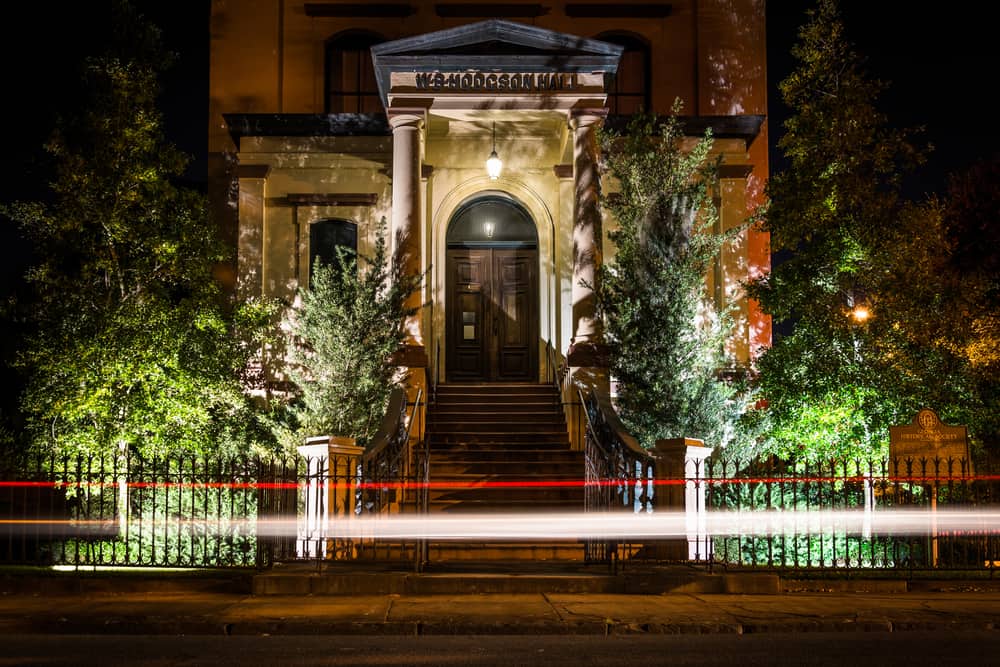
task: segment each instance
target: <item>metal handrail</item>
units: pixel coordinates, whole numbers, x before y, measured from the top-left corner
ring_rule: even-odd
[[[588,392],[590,400],[586,399],[581,389],[579,392],[581,403],[585,408],[588,428],[594,428],[591,413],[599,415],[609,435],[615,439],[630,454],[638,460],[653,462],[653,456],[639,444],[638,440],[631,434],[620,420],[607,392],[597,388],[590,388]]]
[[[440,380],[440,339],[437,339],[435,347],[435,366],[434,373],[432,377],[430,399],[430,403],[436,403],[437,395],[437,390]]]
[[[561,388],[559,374],[557,366],[557,359],[555,349],[550,340],[546,342],[546,347],[549,363],[550,378],[557,395],[561,395]]]
[[[584,443],[585,461],[585,511],[599,512],[618,511],[644,512],[651,509],[654,459],[621,424],[606,392],[591,387],[586,395],[582,389],[577,390],[586,419]],[[586,560],[618,564],[620,540],[604,539],[591,539],[585,543]]]
[[[401,420],[405,418],[405,411],[406,407],[405,392],[402,388],[396,387],[391,392],[386,411],[379,429],[372,438],[362,457],[363,462],[367,462],[381,456],[385,449],[389,447],[393,440],[393,436],[399,433]]]

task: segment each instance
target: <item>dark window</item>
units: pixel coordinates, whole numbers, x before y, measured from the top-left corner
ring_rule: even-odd
[[[644,40],[635,35],[624,33],[602,33],[596,39],[624,47],[617,73],[610,83],[607,103],[610,114],[630,115],[644,109],[648,111],[650,107],[650,77],[651,63],[649,46]]]
[[[326,74],[326,112],[331,113],[372,113],[384,111],[380,100],[370,52],[371,47],[384,41],[381,36],[374,33],[352,31],[347,33],[342,33],[327,41],[325,62]]]
[[[316,221],[310,225],[309,234],[310,260],[309,268],[310,282],[315,268],[318,264],[322,264],[339,268],[341,264],[342,251],[337,250],[342,247],[349,254],[344,254],[345,260],[349,255],[352,259],[357,254],[357,227],[355,223],[345,220],[330,219]]]

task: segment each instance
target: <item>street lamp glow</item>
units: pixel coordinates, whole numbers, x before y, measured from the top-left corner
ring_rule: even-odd
[[[865,323],[871,316],[871,312],[865,305],[857,305],[851,312],[851,316],[857,323]]]

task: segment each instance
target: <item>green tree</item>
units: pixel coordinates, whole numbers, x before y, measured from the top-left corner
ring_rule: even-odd
[[[946,420],[967,417],[971,397],[966,365],[943,345],[947,327],[960,315],[960,287],[948,265],[952,250],[942,219],[943,207],[934,197],[921,203],[907,202],[900,194],[901,179],[924,160],[924,151],[915,144],[913,132],[893,129],[876,105],[886,84],[870,78],[846,36],[835,0],[820,0],[799,33],[799,41],[792,52],[799,66],[778,86],[792,113],[778,146],[789,159],[790,168],[771,177],[761,224],[771,235],[772,249],[789,256],[748,288],[776,320],[791,324],[791,333],[777,338],[759,360],[758,390],[766,402],[767,437],[744,451],[749,455],[762,453],[811,459],[839,456],[880,456],[887,453],[889,425],[907,422],[919,407],[935,407]]]
[[[130,450],[146,457],[169,452],[244,452],[248,440],[267,437],[257,424],[237,377],[252,346],[245,341],[266,322],[267,309],[253,303],[237,309],[228,308],[212,276],[213,265],[226,259],[220,239],[208,216],[203,196],[172,181],[183,173],[187,158],[165,140],[157,104],[158,78],[172,60],[162,47],[159,31],[126,3],[114,5],[114,36],[103,55],[85,59],[76,107],[61,117],[46,147],[55,169],[49,201],[11,204],[5,213],[20,224],[40,259],[27,275],[35,296],[28,306],[33,331],[21,350],[18,362],[30,376],[22,402],[34,446],[47,451],[120,455]]]
[[[681,108],[678,101],[669,117],[638,115],[630,123],[626,134],[603,133],[602,145],[607,171],[617,182],[621,192],[605,202],[619,224],[609,235],[616,249],[613,261],[603,266],[598,276],[597,295],[599,309],[605,323],[611,354],[611,373],[618,383],[617,407],[623,421],[646,448],[660,438],[693,437],[722,446],[733,436],[732,428],[740,409],[735,388],[720,379],[720,372],[725,366],[724,344],[730,329],[726,312],[715,309],[704,279],[723,245],[738,229],[724,234],[712,233],[719,217],[711,193],[717,185],[717,163],[709,158],[713,143],[709,132],[690,151],[682,149],[683,128],[677,115]]]
[[[405,306],[406,299],[420,287],[422,276],[405,273],[400,262],[389,259],[386,236],[386,224],[384,218],[380,224],[373,254],[369,257],[339,249],[339,261],[330,266],[321,264],[315,267],[310,288],[298,290],[298,304],[291,309],[287,321],[292,340],[288,357],[287,374],[296,386],[295,400],[290,406],[291,424],[282,428],[284,439],[300,444],[305,436],[336,435],[356,438],[359,444],[365,445],[379,428],[392,388],[399,380],[397,367],[391,363],[391,357],[399,351],[405,339],[404,322],[416,311]]]

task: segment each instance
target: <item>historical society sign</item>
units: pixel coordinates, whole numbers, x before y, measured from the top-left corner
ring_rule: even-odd
[[[945,425],[933,410],[925,408],[919,411],[910,425],[890,427],[890,460],[894,476],[939,477],[958,477],[972,474],[966,426]]]

